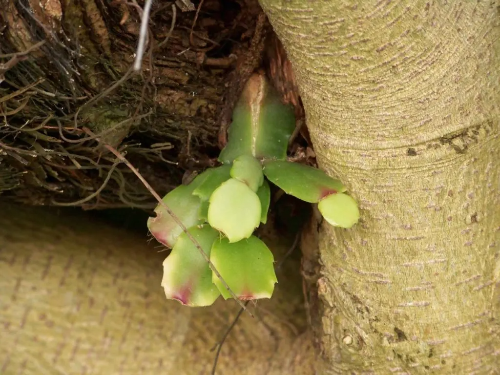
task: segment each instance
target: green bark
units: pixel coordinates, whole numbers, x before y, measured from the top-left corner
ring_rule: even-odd
[[[500,271],[498,256],[500,241],[500,193],[499,188],[500,120],[500,36],[498,2],[352,1],[318,2],[262,0],[261,4],[284,45],[295,71],[306,113],[307,122],[320,166],[333,176],[340,178],[361,205],[361,223],[349,230],[322,225],[319,242],[322,268],[318,286],[322,315],[319,330],[324,361],[322,373],[401,373],[486,374],[498,370],[500,347],[498,278]]]

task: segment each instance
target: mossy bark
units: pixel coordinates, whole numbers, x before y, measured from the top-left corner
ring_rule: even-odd
[[[0,373],[5,375],[58,373],[79,374],[209,374],[216,354],[212,349],[219,341],[239,310],[237,303],[219,299],[214,306],[205,308],[188,308],[175,301],[167,301],[160,285],[162,277],[162,262],[167,253],[159,252],[154,242],[147,245],[143,234],[112,227],[92,217],[76,213],[2,204],[0,208],[0,302],[1,315]],[[260,301],[257,306],[250,306],[256,317],[243,314],[222,348],[216,374],[314,374],[315,355],[305,319],[300,278],[298,274],[298,259],[288,259],[277,273],[280,280],[272,300]],[[279,260],[287,252],[287,245],[267,237]]]
[[[498,286],[499,277],[500,223],[500,129],[500,36],[498,2],[363,1],[319,2],[261,0],[262,5],[287,52],[295,71],[305,109],[308,125],[320,166],[330,174],[340,178],[361,205],[362,221],[350,230],[322,226],[319,242],[320,259],[322,267],[317,286],[323,309],[319,329],[324,364],[320,373],[397,373],[488,374],[498,372],[500,347],[500,308]]]

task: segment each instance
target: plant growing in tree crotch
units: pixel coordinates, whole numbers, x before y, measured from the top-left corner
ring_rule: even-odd
[[[358,221],[359,215],[357,204],[345,191],[343,184],[316,168],[286,161],[288,142],[295,126],[293,110],[281,102],[279,97],[261,74],[255,74],[249,79],[233,113],[233,121],[229,129],[229,141],[218,157],[222,166],[208,169],[195,178],[190,184],[177,187],[164,197],[163,201],[181,221],[211,261],[236,297],[243,301],[271,297],[277,280],[273,265],[274,259],[270,249],[252,233],[262,223],[266,223],[270,200],[270,189],[267,179],[289,194],[307,202],[316,204],[327,222],[335,226],[350,228]],[[148,219],[148,227],[152,235],[160,242],[173,250],[164,262],[164,274],[162,282],[167,298],[177,300],[188,306],[209,306],[221,295],[226,299],[232,297],[217,275],[213,273],[197,246],[165,209],[164,205],[158,205],[155,210],[156,216]]]

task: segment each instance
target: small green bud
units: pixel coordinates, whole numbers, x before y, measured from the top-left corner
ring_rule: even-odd
[[[250,237],[256,227],[258,227],[261,219],[261,204],[256,193],[251,190],[246,184],[235,179],[229,179],[216,189],[210,198],[210,203],[208,211],[208,221],[211,226],[226,235],[230,242],[236,242],[242,239]]]
[[[339,193],[330,195],[319,202],[318,208],[322,215],[329,224],[344,228],[349,228],[356,224],[359,219],[360,215],[357,203],[353,198],[345,194]]]
[[[232,177],[244,183],[251,188],[252,191],[256,192],[263,182],[264,178],[261,165],[259,161],[253,157],[249,155],[241,155],[233,161],[233,165],[230,172],[231,176]]]

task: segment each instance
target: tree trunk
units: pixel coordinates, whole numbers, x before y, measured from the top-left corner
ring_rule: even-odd
[[[294,67],[319,165],[330,174],[340,178],[361,205],[362,221],[349,231],[322,225],[319,243],[321,271],[317,285],[321,303],[320,348],[324,361],[321,373],[415,374],[419,373],[482,374],[498,373],[500,362],[499,296],[500,204],[500,130],[500,36],[498,2],[442,1],[408,1],[318,2],[260,0]]]
[[[302,271],[318,290],[309,292],[322,362],[319,373],[496,373],[500,355],[498,278],[500,244],[500,27],[497,1],[261,2],[293,63],[320,167],[348,184],[350,193],[361,203],[362,221],[349,231],[323,225],[319,237],[320,273],[309,261],[315,262],[314,231],[304,236],[304,246],[312,244]],[[142,205],[147,195],[123,167],[111,170],[114,161],[92,139],[78,145],[60,141],[58,126],[74,141],[86,136],[72,129],[75,119],[100,134],[124,119],[133,118],[126,131],[113,132],[106,141],[118,145],[125,139],[128,155],[160,192],[168,190],[184,171],[199,164],[200,155],[214,156],[220,105],[232,62],[228,49],[244,51],[255,26],[242,30],[226,20],[236,19],[231,12],[215,21],[217,32],[207,32],[214,25],[209,8],[208,14],[202,11],[195,30],[202,37],[189,40],[194,13],[178,13],[174,33],[168,33],[174,17],[157,2],[151,26],[157,46],[168,36],[170,41],[151,58],[147,54],[141,79],[137,75],[105,99],[77,110],[126,74],[136,47],[139,13],[132,6],[98,1],[1,1],[6,12],[0,13],[0,103],[7,130],[0,134],[0,193],[32,204],[66,203],[88,196],[100,186],[109,172],[111,182],[85,206]],[[0,346],[0,373],[207,373],[213,353],[208,353],[237,307],[217,302],[214,315],[209,309],[188,309],[166,302],[158,287],[163,256],[153,259],[142,248],[141,239],[63,215],[63,224],[51,213],[1,206],[0,217],[0,294],[4,330]],[[265,306],[261,323],[244,316],[222,352],[220,373],[313,373],[306,334],[295,336],[293,324],[300,333],[306,324],[288,311],[297,310],[301,301],[289,293]],[[233,48],[222,47],[214,55],[194,53],[221,31],[222,41],[246,40]],[[20,54],[13,67],[8,54],[28,50],[42,40],[45,44],[29,53],[30,59]],[[171,143],[173,150],[154,151],[153,143]],[[152,117],[140,117],[157,104]],[[162,159],[181,164],[166,168]]]
[[[0,208],[0,307],[1,314],[0,373],[4,375],[50,374],[54,373],[107,375],[120,374],[209,374],[216,353],[212,349],[221,338],[238,311],[235,302],[219,300],[212,308],[189,308],[165,299],[161,286],[161,264],[167,253],[156,251],[154,244],[146,245],[144,235],[111,227],[79,212],[56,211],[2,204]],[[278,273],[280,281],[272,300],[262,301],[255,307],[249,306],[257,318],[252,318],[244,313],[222,348],[216,374],[310,374],[314,372],[314,350],[307,330],[297,258],[288,258]],[[277,260],[282,259],[287,245],[268,235],[266,239],[274,249]]]

